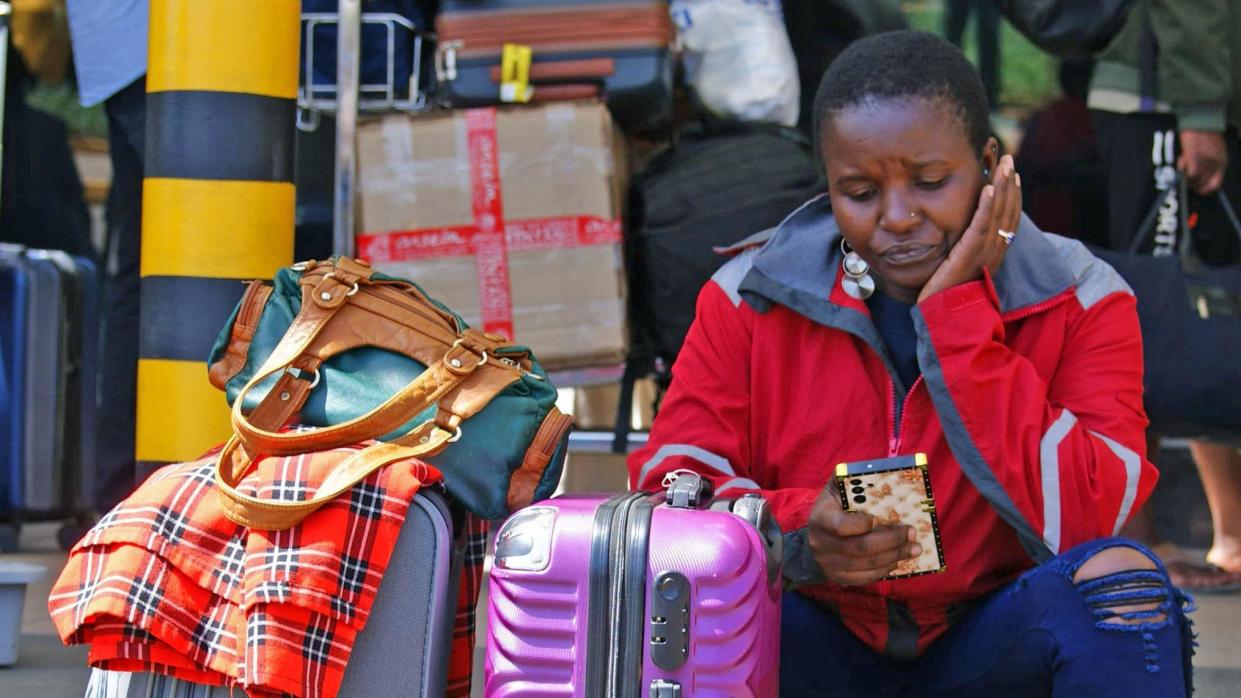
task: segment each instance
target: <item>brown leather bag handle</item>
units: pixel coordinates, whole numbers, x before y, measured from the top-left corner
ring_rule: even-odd
[[[302,432],[279,432],[262,428],[252,423],[242,411],[245,396],[259,383],[274,374],[288,371],[288,366],[264,366],[239,393],[233,405],[232,422],[235,435],[250,451],[272,455],[290,455],[342,446],[380,437],[394,431],[413,417],[435,404],[468,378],[487,358],[470,360],[471,353],[457,345],[440,361],[433,364],[413,381],[378,407],[354,419],[335,425]]]
[[[439,361],[430,364],[421,375],[384,403],[367,413],[341,424],[301,433],[277,432],[299,408],[319,378],[309,381],[294,376],[289,369],[307,363],[307,351],[321,340],[327,326],[357,295],[370,269],[344,259],[337,259],[326,274],[317,273],[325,263],[306,273],[301,310],[271,354],[234,400],[232,411],[232,423],[235,435],[250,452],[274,455],[291,455],[347,445],[380,437],[393,431],[449,394],[487,360],[487,338],[469,330],[451,345]],[[277,373],[284,374],[251,414],[252,420],[243,413],[245,398],[258,384]],[[480,394],[463,407],[475,406],[475,410],[457,415],[462,419],[470,417],[505,386],[507,381],[484,381]],[[340,341],[327,337],[334,353],[360,344],[355,337]]]
[[[427,440],[412,447],[401,443],[375,443],[347,457],[324,480],[310,499],[298,501],[287,501],[263,499],[243,494],[236,488],[253,464],[240,447],[240,441],[235,437],[229,440],[216,459],[215,477],[223,512],[228,519],[240,525],[259,530],[282,530],[292,527],[329,502],[345,493],[374,472],[397,461],[422,458],[442,450],[453,439],[453,434],[429,422],[425,429],[414,430]]]

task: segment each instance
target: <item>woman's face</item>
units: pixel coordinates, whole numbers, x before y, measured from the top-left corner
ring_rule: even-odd
[[[835,220],[848,245],[868,262],[879,289],[891,297],[911,304],[962,235],[974,213],[985,179],[982,169],[995,167],[998,148],[993,138],[987,142],[982,160],[970,143],[960,116],[937,102],[921,98],[891,98],[847,108],[826,121],[821,142]]]

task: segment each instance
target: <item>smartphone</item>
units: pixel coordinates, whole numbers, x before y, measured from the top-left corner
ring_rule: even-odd
[[[873,516],[876,526],[905,524],[914,528],[922,552],[917,558],[901,561],[885,579],[896,579],[934,573],[945,569],[938,521],[925,454],[919,454],[838,464],[836,468],[836,479],[843,509]]]

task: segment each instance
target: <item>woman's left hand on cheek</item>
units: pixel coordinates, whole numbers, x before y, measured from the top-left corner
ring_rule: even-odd
[[[1021,206],[1020,178],[1015,169],[1012,156],[1004,155],[994,171],[991,184],[984,188],[972,221],[957,244],[951,250],[947,258],[923,288],[918,297],[919,302],[947,288],[981,278],[984,267],[993,275],[999,268],[1009,245],[1010,234],[1014,234],[1020,222]]]

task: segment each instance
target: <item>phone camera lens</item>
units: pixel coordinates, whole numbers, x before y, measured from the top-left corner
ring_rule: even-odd
[[[860,479],[854,479],[850,480],[850,485],[854,485],[856,486],[862,484],[862,480]]]
[[[859,486],[854,486],[851,491],[855,494],[864,494],[865,490],[863,487]]]
[[[857,495],[852,499],[857,503],[864,503],[868,500],[865,495]]]

